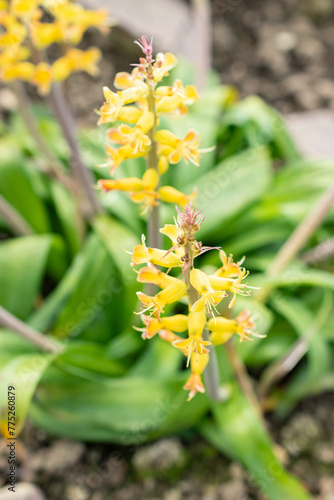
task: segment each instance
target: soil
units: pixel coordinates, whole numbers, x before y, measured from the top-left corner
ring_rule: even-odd
[[[259,95],[284,114],[321,108],[334,109],[334,3],[330,0],[216,0],[212,1],[212,66],[219,74],[222,83],[236,85],[242,97],[255,93]],[[104,53],[101,77],[93,80],[90,76],[76,75],[69,80],[68,87],[71,102],[78,117],[92,124],[96,123],[96,117],[92,110],[100,106],[102,99],[102,85],[111,85],[115,72],[126,70],[139,55],[133,43],[134,36],[128,34],[119,28],[114,28],[107,39],[93,33],[86,38],[85,43],[95,43],[101,47]]]
[[[230,461],[190,431],[179,437],[168,437],[159,441],[138,447],[126,448],[106,444],[73,442],[68,440],[52,438],[43,431],[34,429],[28,422],[20,439],[18,480],[38,485],[47,500],[131,500],[235,500],[264,500],[248,474],[239,463]],[[334,500],[334,479],[333,475],[334,459],[334,393],[305,400],[286,420],[280,420],[272,416],[267,419],[268,428],[277,444],[277,452],[287,468],[297,476],[317,500]],[[7,466],[7,451],[3,445],[0,452],[0,487],[4,482]]]

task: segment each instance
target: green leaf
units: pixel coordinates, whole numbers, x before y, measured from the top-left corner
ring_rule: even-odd
[[[123,445],[136,444],[154,439],[168,433],[179,432],[194,425],[207,409],[207,401],[205,397],[195,398],[190,402],[186,402],[187,394],[182,389],[185,379],[183,374],[162,379],[158,377],[139,377],[106,378],[97,382],[88,381],[63,371],[53,365],[47,371],[42,380],[30,411],[30,415],[35,425],[54,434],[87,441],[115,442]]]
[[[223,128],[232,127],[236,127],[242,130],[249,145],[255,147],[261,145],[267,145],[271,144],[279,156],[287,160],[294,160],[300,158],[300,156],[283,119],[279,113],[274,109],[266,104],[260,97],[253,95],[243,99],[227,110],[224,116],[222,126]]]
[[[46,368],[56,355],[36,354],[22,354],[7,363],[0,371],[0,426],[4,435],[10,437],[17,437],[23,427],[28,411],[30,403],[40,378]],[[8,434],[8,415],[12,416],[9,412],[8,390],[15,394],[15,436]]]
[[[50,185],[51,192],[55,208],[57,214],[64,234],[71,251],[72,256],[76,254],[80,249],[82,239],[83,227],[80,227],[80,220],[75,202],[70,194],[66,191],[62,185],[57,182],[51,182]]]
[[[3,163],[0,167],[0,192],[15,208],[27,221],[34,230],[39,233],[44,233],[50,231],[50,225],[47,212],[45,206],[37,195],[34,190],[29,176],[26,170],[18,164],[8,163]]]
[[[263,148],[248,150],[223,161],[215,168],[198,179],[196,183],[198,188],[198,194],[196,200],[196,204],[203,209],[206,217],[205,223],[202,227],[200,233],[200,237],[204,240],[213,234],[217,237],[217,229],[223,226],[228,220],[242,212],[252,203],[261,197],[268,188],[271,181],[271,168],[267,150]],[[190,192],[191,186],[188,187]]]
[[[241,461],[250,473],[260,489],[267,495],[270,500],[312,500],[312,498],[295,478],[286,471],[275,455],[273,449],[273,444],[262,423],[248,403],[238,387],[233,384],[232,396],[227,402],[211,404],[214,416],[213,421],[207,420],[200,426],[200,430],[204,437],[215,447],[232,458]]]
[[[32,310],[37,296],[39,294],[46,265],[52,242],[52,236],[47,235],[41,236],[30,236],[18,238],[2,243],[0,247],[0,304],[9,311],[21,319],[26,319]]]

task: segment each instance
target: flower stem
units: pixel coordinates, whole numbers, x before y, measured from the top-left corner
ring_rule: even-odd
[[[84,164],[82,160],[75,135],[75,123],[69,107],[64,98],[61,87],[57,84],[53,84],[50,92],[49,99],[55,115],[62,129],[65,138],[70,148],[72,157],[71,160],[74,176],[85,191],[87,195],[88,209],[87,207],[88,217],[92,218],[102,212],[103,210],[96,196],[96,194],[93,188],[94,180],[90,172]]]
[[[221,391],[218,364],[216,352],[212,343],[209,347],[209,361],[204,371],[204,381],[207,393],[212,400],[219,402],[225,400],[225,393]],[[190,272],[193,267],[193,261],[194,259],[191,245],[188,241],[185,247],[185,254],[189,259],[190,263],[184,272],[185,282],[187,285],[187,291],[190,308],[200,297],[200,295],[190,282]],[[207,329],[203,329],[203,337],[205,340],[209,340],[209,333]]]
[[[20,320],[5,309],[0,306],[0,325],[11,330],[19,335],[23,338],[37,347],[42,350],[47,352],[58,353],[63,350],[62,346],[55,340],[48,337],[39,332]]]
[[[281,248],[277,254],[268,270],[268,276],[276,276],[282,272],[290,263],[294,259],[298,253],[309,240],[316,230],[324,220],[334,202],[334,182],[320,198],[315,208],[304,218]],[[258,301],[265,301],[268,297],[271,291],[271,287],[264,287],[256,297]]]
[[[152,84],[148,81],[149,92],[148,99],[149,111],[153,113],[154,119],[154,123],[152,129],[147,133],[151,141],[151,145],[150,150],[147,157],[147,168],[154,168],[159,174],[158,165],[157,142],[156,144],[155,138],[157,127],[157,118],[155,105],[154,88]],[[158,205],[151,208],[148,219],[148,232],[148,243],[150,247],[159,248],[161,247],[161,235],[159,230],[160,226],[160,222],[159,205]]]
[[[29,235],[34,234],[34,231],[28,223],[16,209],[0,194],[0,214],[7,223],[9,227],[13,232],[17,236],[25,236]]]

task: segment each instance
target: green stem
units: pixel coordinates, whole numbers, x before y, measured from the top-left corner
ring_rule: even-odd
[[[151,142],[151,147],[147,157],[147,168],[154,168],[159,174],[158,165],[158,161],[157,144],[155,138],[157,127],[157,117],[155,105],[154,86],[148,83],[149,88],[148,103],[149,107],[149,111],[153,113],[154,119],[154,123],[152,129],[148,132]],[[155,248],[160,248],[161,246],[160,222],[159,205],[152,208],[149,214],[148,221],[147,226],[148,224],[148,246]]]
[[[0,214],[5,221],[16,236],[25,236],[29,235],[34,234],[34,231],[31,227],[18,211],[0,194]]]
[[[225,394],[220,387],[220,380],[217,357],[214,346],[211,344],[209,347],[209,361],[204,371],[204,381],[207,393],[213,401],[222,402],[225,398]],[[187,285],[187,291],[189,302],[189,309],[200,297],[200,296],[196,289],[193,287],[190,281],[190,272],[193,267],[193,261],[194,259],[190,241],[188,241],[185,247],[185,255],[189,258],[190,264],[184,272],[185,282]],[[203,337],[205,340],[209,340],[209,333],[207,329],[203,329]]]
[[[75,134],[76,129],[73,117],[69,107],[64,98],[61,87],[57,84],[53,84],[50,92],[49,99],[55,115],[62,129],[65,138],[70,148],[72,157],[71,160],[74,176],[85,191],[87,195],[88,208],[87,206],[88,217],[92,218],[102,212],[103,210],[98,200],[95,192],[93,188],[94,181],[93,177],[88,169],[83,163]]]
[[[268,276],[276,276],[283,272],[286,268],[308,241],[323,221],[334,203],[334,182],[321,197],[313,210],[304,218],[281,248],[274,259],[268,270]],[[271,287],[264,287],[257,296],[256,299],[263,302],[267,299],[271,291]]]

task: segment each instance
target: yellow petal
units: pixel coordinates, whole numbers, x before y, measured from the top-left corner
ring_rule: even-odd
[[[198,312],[190,311],[189,315],[188,316],[188,328],[189,336],[193,335],[197,337],[201,337],[202,333],[207,321],[205,308],[203,309]]]
[[[180,207],[184,207],[192,201],[195,197],[197,193],[196,189],[191,195],[185,195],[185,194],[170,186],[162,186],[158,191],[159,194],[162,200],[166,202],[176,204],[182,206]]]
[[[178,333],[187,330],[188,326],[188,317],[185,315],[178,314],[173,316],[160,318],[163,325],[163,327],[167,329]]]
[[[155,138],[158,143],[172,147],[174,149],[178,144],[180,140],[177,136],[168,130],[163,129],[156,132]]]
[[[159,175],[157,171],[153,168],[148,168],[145,172],[142,179],[143,183],[144,189],[149,190],[155,190],[155,189],[159,183]]]
[[[118,114],[118,118],[119,120],[133,124],[137,122],[140,118],[142,114],[142,111],[137,108],[133,106],[125,106],[120,109],[120,110]]]
[[[142,114],[142,115],[138,121],[136,126],[141,129],[141,131],[145,134],[153,127],[154,123],[154,116],[152,112],[148,111],[147,111]]]
[[[140,191],[143,187],[142,180],[135,177],[129,177],[129,178],[110,180],[98,180],[98,186],[103,189],[107,191],[111,190],[132,191]]]
[[[169,165],[168,159],[167,156],[160,156],[158,162],[158,166],[159,174],[162,175],[167,172]]]
[[[169,238],[170,238],[173,243],[176,244],[177,242],[177,238],[180,236],[181,232],[181,230],[175,225],[167,224],[162,228],[160,229],[160,233],[164,234],[165,235]]]

